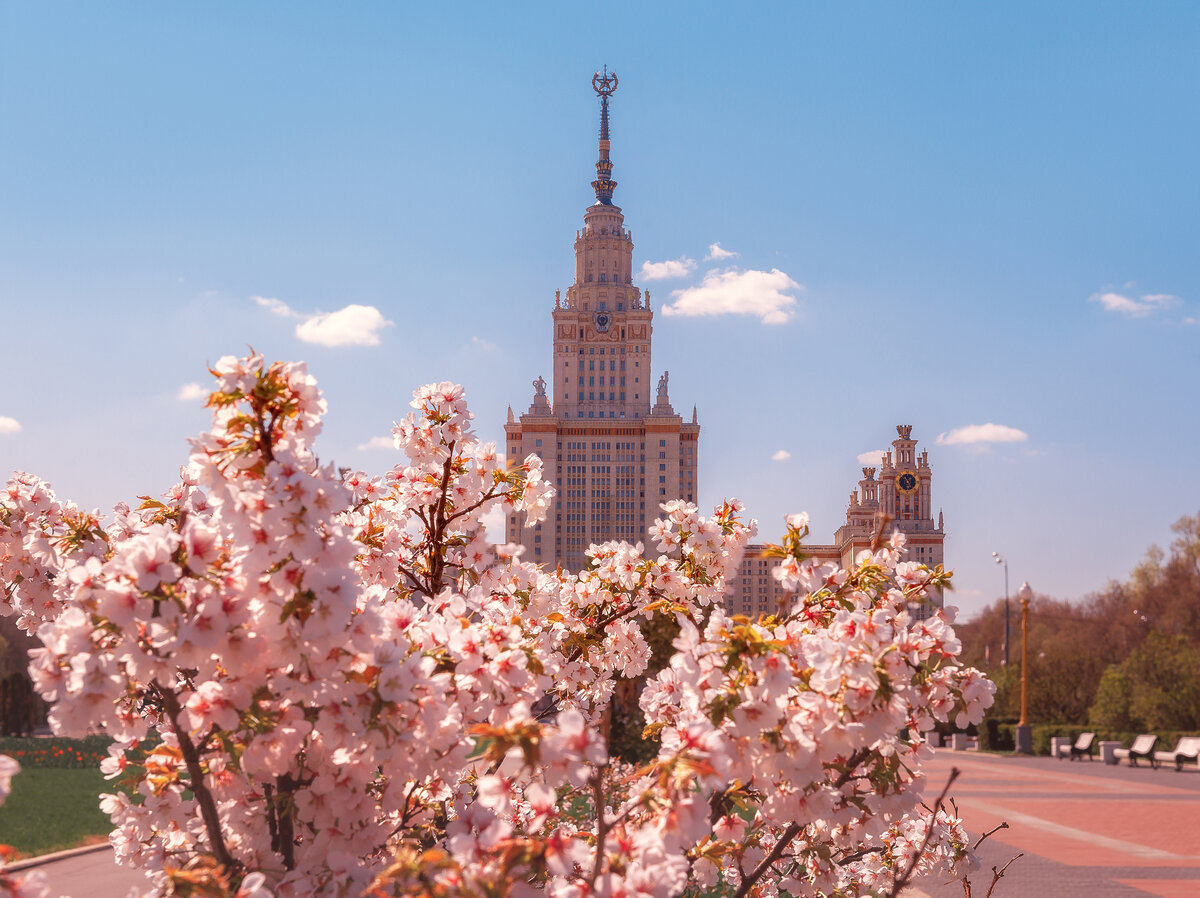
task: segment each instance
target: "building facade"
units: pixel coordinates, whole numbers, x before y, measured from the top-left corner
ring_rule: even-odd
[[[932,473],[927,451],[917,452],[917,441],[911,438],[912,425],[898,425],[892,448],[881,456],[879,467],[862,467],[862,478],[850,495],[845,522],[837,529],[832,545],[806,545],[806,552],[818,559],[850,568],[861,551],[870,549],[878,538],[885,539],[897,529],[906,535],[908,550],[906,559],[923,563],[931,568],[944,563],[944,520],[940,509],[935,522],[932,513]],[[767,556],[766,545],[749,545],[743,559],[737,580],[732,583],[726,597],[726,607],[729,612],[751,616],[777,612],[786,597],[772,573],[778,559]],[[933,610],[927,607],[916,616],[925,616]],[[943,597],[934,596],[934,603],[940,605]]]
[[[698,441],[700,429],[694,407],[689,423],[676,413],[669,398],[669,374],[664,371],[655,382],[651,365],[653,325],[649,297],[632,282],[633,241],[620,208],[614,204],[608,103],[617,86],[616,75],[605,70],[592,79],[601,101],[599,156],[592,186],[597,201],[584,212],[583,227],[575,233],[575,282],[563,293],[557,290],[553,312],[553,357],[549,384],[539,375],[528,411],[517,417],[510,406],[505,428],[507,457],[516,461],[536,453],[557,490],[552,511],[541,524],[525,529],[521,515],[510,515],[506,525],[506,541],[525,546],[525,560],[576,569],[586,565],[586,550],[593,542],[644,540],[662,502],[680,498],[695,502],[698,490]]]

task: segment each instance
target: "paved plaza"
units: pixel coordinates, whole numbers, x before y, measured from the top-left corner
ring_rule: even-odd
[[[992,868],[1023,852],[996,889],[995,898],[1195,898],[1200,895],[1200,772],[1194,766],[1186,770],[1115,767],[1096,762],[1006,757],[942,749],[930,767],[930,785],[943,784],[953,766],[962,772],[952,793],[972,833],[976,836],[1006,820],[1011,827],[990,837],[981,848],[982,864],[974,878],[974,898],[984,898]],[[139,874],[115,867],[107,850],[85,853],[43,866],[55,893],[96,898],[124,898],[130,887],[144,882]],[[912,898],[963,898],[962,885],[924,881],[908,893]]]
[[[993,898],[1147,898],[1195,898],[1200,895],[1200,772],[1194,764],[1179,773],[1172,768],[1109,766],[1098,762],[1009,757],[941,749],[929,769],[931,785],[944,783],[953,766],[962,772],[952,791],[969,831],[976,836],[1007,820],[1011,828],[997,832],[981,845],[982,865],[973,879],[973,898],[982,898],[991,880],[990,869],[1023,852],[997,887]],[[917,891],[933,898],[963,898],[962,886],[920,882]]]

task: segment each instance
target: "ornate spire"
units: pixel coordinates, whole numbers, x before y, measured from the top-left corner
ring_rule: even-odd
[[[609,134],[608,101],[617,88],[618,80],[615,73],[608,73],[606,65],[602,72],[595,72],[592,81],[592,86],[601,100],[601,122],[599,142],[599,156],[596,166],[597,178],[592,184],[598,203],[605,205],[613,205],[612,198],[617,182],[611,180],[612,163],[609,157],[610,145]]]

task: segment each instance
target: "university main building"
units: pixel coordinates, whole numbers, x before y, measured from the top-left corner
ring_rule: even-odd
[[[575,283],[556,294],[553,312],[553,358],[549,384],[539,375],[528,411],[517,417],[510,406],[505,427],[508,459],[539,455],[557,491],[552,511],[540,525],[524,529],[520,515],[508,517],[506,541],[525,546],[525,560],[573,569],[585,566],[588,545],[614,540],[644,541],[662,502],[680,498],[695,503],[698,492],[698,443],[700,430],[694,406],[689,422],[676,413],[669,398],[668,372],[654,379],[651,363],[653,316],[648,297],[633,282],[633,241],[620,208],[614,204],[608,104],[617,86],[617,77],[606,70],[592,79],[601,103],[599,154],[592,186],[597,201],[584,212],[583,228],[575,233]],[[881,457],[879,469],[863,468],[863,478],[851,496],[846,522],[836,533],[834,545],[809,547],[815,556],[848,565],[860,549],[868,548],[886,520],[909,535],[910,558],[933,565],[942,562],[943,531],[940,513],[935,527],[931,514],[931,472],[925,451],[918,454],[908,426],[900,426],[892,450]],[[753,614],[776,610],[780,599],[762,546],[751,546],[726,601],[731,611]]]

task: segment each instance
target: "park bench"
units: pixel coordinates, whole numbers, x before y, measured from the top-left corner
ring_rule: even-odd
[[[1058,745],[1057,752],[1059,758],[1066,757],[1072,761],[1079,757],[1087,756],[1090,760],[1094,759],[1095,733],[1090,732],[1080,734],[1072,745]]]
[[[1174,763],[1177,771],[1181,771],[1185,760],[1200,764],[1200,737],[1181,737],[1173,751],[1154,751],[1154,759],[1160,763]]]
[[[1158,763],[1154,750],[1158,737],[1153,734],[1140,734],[1134,741],[1129,749],[1119,748],[1114,751],[1114,763],[1118,763],[1121,758],[1128,758],[1130,766],[1137,766],[1137,759],[1141,758],[1149,761],[1152,768],[1156,768]]]

